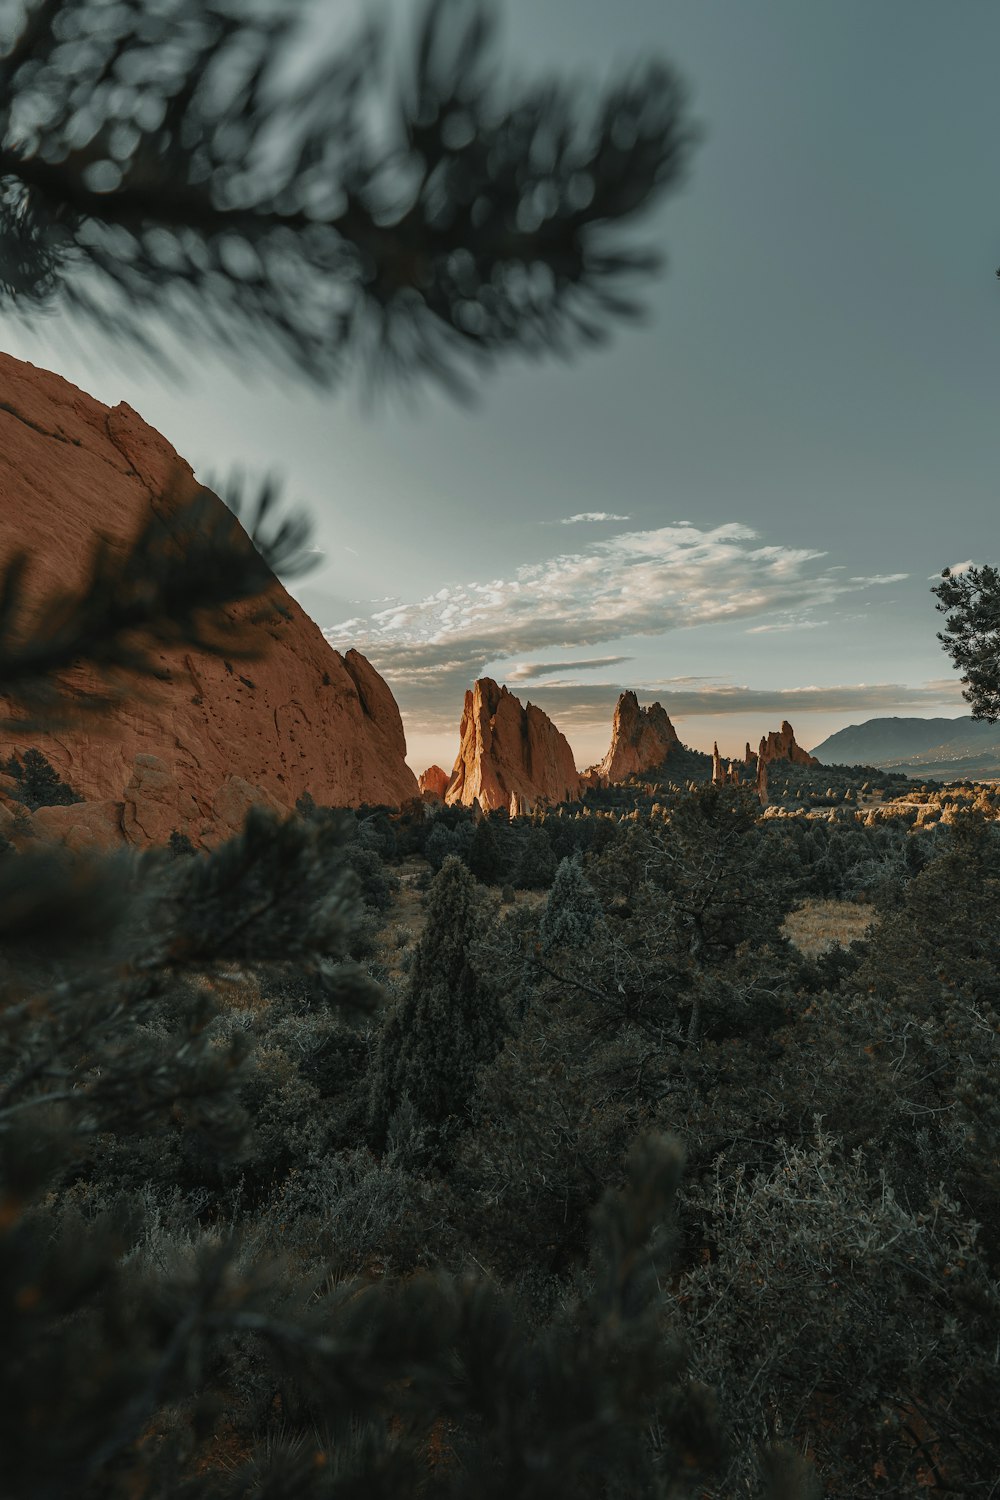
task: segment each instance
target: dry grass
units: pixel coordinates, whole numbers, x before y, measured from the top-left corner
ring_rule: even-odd
[[[789,914],[783,925],[784,934],[806,957],[816,957],[835,946],[845,946],[862,937],[876,916],[875,908],[869,904],[847,901],[810,899]]]
[[[376,941],[376,957],[394,980],[401,980],[405,972],[405,955],[412,953],[422,933],[426,920],[424,893],[419,888],[419,882],[432,872],[429,863],[421,858],[412,856],[393,868],[393,873],[398,877],[400,884],[391,906],[382,916],[382,926]]]

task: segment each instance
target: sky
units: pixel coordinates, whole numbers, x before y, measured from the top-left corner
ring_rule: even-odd
[[[655,53],[683,76],[701,136],[685,182],[635,233],[667,255],[667,272],[648,288],[644,326],[618,328],[610,348],[567,363],[510,360],[485,379],[471,411],[430,389],[366,403],[356,385],[319,393],[285,374],[231,370],[198,350],[182,361],[182,380],[166,381],[113,347],[80,340],[57,312],[38,330],[0,321],[3,348],[58,372],[111,405],[126,399],[208,479],[233,470],[280,475],[287,499],[313,516],[319,567],[291,588],[337,649],[361,648],[392,685],[403,714],[412,767],[453,763],[465,688],[489,674],[551,714],[585,767],[606,751],[615,699],[625,687],[665,706],[685,743],[734,755],[787,717],[805,746],[874,715],[958,715],[967,710],[940,643],[930,584],[946,564],[997,560],[1000,196],[998,184],[1000,9],[993,0],[845,0],[814,6],[787,0],[501,0],[504,63],[521,79],[554,69],[597,81]],[[346,0],[316,0],[321,20],[342,19]]]

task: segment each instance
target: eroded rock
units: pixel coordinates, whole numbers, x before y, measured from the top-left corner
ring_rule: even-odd
[[[658,768],[680,741],[668,715],[658,702],[641,708],[634,692],[626,690],[619,698],[614,711],[610,747],[603,760],[593,769],[604,784],[618,782],[633,774],[641,774]]]
[[[215,842],[230,829],[234,793],[222,790],[233,780],[254,789],[254,796],[289,812],[304,792],[329,805],[398,804],[418,796],[417,781],[405,763],[405,738],[397,705],[383,679],[358,651],[337,652],[275,578],[268,600],[277,610],[260,635],[267,653],[253,661],[230,661],[176,648],[158,653],[157,681],[138,683],[100,723],[82,720],[55,734],[0,732],[0,759],[35,744],[88,803],[124,802],[123,833],[132,844],[158,840],[176,828],[197,843]],[[98,532],[121,550],[148,520],[187,500],[198,489],[192,472],[167,442],[124,403],[111,409],[56,375],[0,354],[0,562],[21,548],[32,557],[25,596],[32,605],[54,590],[82,583]],[[227,609],[227,619],[240,627],[259,609],[260,601]],[[83,690],[91,681],[81,672],[74,682]]]
[[[460,729],[460,750],[446,791],[445,802],[472,806],[476,801],[485,812],[516,805],[530,807],[578,799],[582,782],[569,743],[543,711],[533,704],[522,705],[514,695],[491,679],[483,677],[466,694]]]

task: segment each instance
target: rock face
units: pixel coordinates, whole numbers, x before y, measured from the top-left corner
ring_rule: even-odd
[[[755,754],[747,743],[745,761],[748,766],[754,766],[760,761],[771,763],[781,760],[804,766],[816,766],[820,762],[796,743],[792,726],[788,721],[782,721],[781,728],[761,738],[758,750]]]
[[[659,703],[640,708],[635,692],[627,691],[620,696],[614,712],[610,747],[603,760],[593,769],[605,783],[618,782],[633,774],[641,774],[660,766],[672,749],[681,743],[667,714]]]
[[[443,800],[450,780],[448,773],[435,763],[421,774],[418,780],[419,791],[424,798]]]
[[[51,734],[0,732],[0,758],[35,744],[88,803],[122,804],[122,836],[132,844],[158,840],[176,828],[201,845],[226,837],[246,806],[258,800],[288,811],[307,789],[321,804],[400,803],[418,795],[416,779],[404,762],[405,742],[400,715],[390,690],[368,661],[355,651],[337,653],[276,579],[269,599],[280,611],[264,628],[268,651],[256,661],[233,663],[176,648],[159,654],[158,680],[144,685],[101,721]],[[82,582],[97,532],[121,546],[154,514],[163,514],[196,491],[194,476],[168,443],[124,403],[110,409],[57,376],[0,354],[0,561],[22,548],[32,557],[25,593],[32,604],[52,589]],[[110,811],[67,822],[74,843],[106,833]],[[246,605],[227,610],[229,620],[244,622],[256,606]]]
[[[491,679],[482,678],[466,694],[460,729],[460,749],[445,796],[446,803],[470,806],[477,801],[484,811],[515,806],[526,811],[537,805],[577,799],[580,795],[582,779],[576,769],[570,744],[540,708],[529,703],[524,707],[514,695]]]

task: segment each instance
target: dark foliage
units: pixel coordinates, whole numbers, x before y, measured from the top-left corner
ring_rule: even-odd
[[[380,1039],[373,1072],[369,1127],[370,1138],[377,1147],[383,1144],[401,1110],[412,1114],[406,1128],[422,1137],[419,1154],[439,1163],[447,1160],[454,1136],[463,1126],[474,1091],[476,1071],[498,1052],[506,1027],[501,998],[474,966],[472,948],[481,924],[481,904],[475,880],[460,860],[448,857],[427,893],[427,924],[417,948],[404,1001],[387,1017]]]
[[[652,273],[659,257],[627,243],[631,222],[681,179],[692,140],[677,79],[664,65],[649,62],[591,100],[556,78],[523,87],[497,85],[493,18],[485,6],[434,0],[422,7],[404,80],[386,106],[380,101],[391,77],[385,37],[371,25],[338,53],[304,64],[299,10],[276,5],[232,6],[221,0],[128,0],[112,7],[97,0],[33,0],[0,59],[0,290],[22,310],[60,296],[69,308],[119,332],[149,338],[148,313],[164,317],[177,329],[244,352],[251,341],[325,384],[360,352],[377,375],[407,378],[422,371],[460,390],[468,367],[509,349],[566,353],[604,338],[609,322],[638,312],[625,288]]]
[[[43,753],[34,747],[12,756],[0,768],[16,782],[11,792],[12,797],[32,811],[44,806],[67,805],[78,803],[84,800],[59,775]]]
[[[994,723],[1000,720],[1000,569],[988,565],[980,567],[968,567],[957,573],[945,568],[940,582],[931,591],[938,599],[937,608],[946,615],[945,628],[938,637],[962,677],[964,698],[972,705],[973,717]]]

